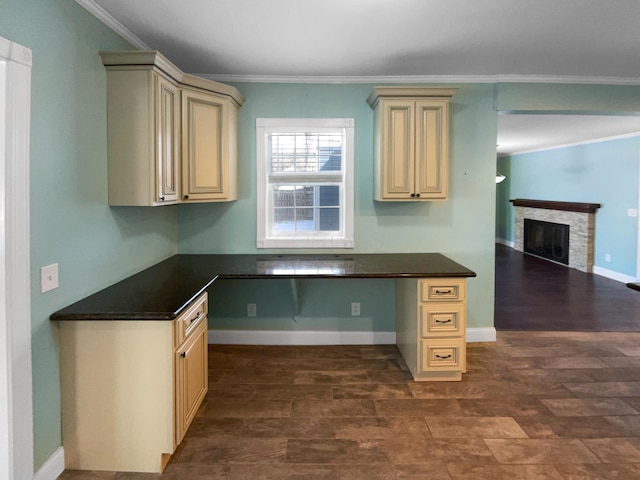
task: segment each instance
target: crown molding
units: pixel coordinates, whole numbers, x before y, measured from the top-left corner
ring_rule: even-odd
[[[623,134],[593,139],[574,142],[555,146],[538,148],[510,153],[498,153],[497,157],[501,158],[540,152],[585,145],[625,139],[638,137],[640,136],[640,132],[633,132],[631,133]]]
[[[74,0],[81,6],[98,19],[104,24],[122,37],[135,47],[144,50],[152,50],[143,41],[128,29],[101,7],[92,0]]]
[[[443,84],[481,84],[514,83],[567,84],[622,85],[628,85],[635,86],[640,85],[640,77],[604,77],[570,76],[516,75],[384,75],[358,76],[319,76],[251,75],[197,73],[193,74],[211,80],[223,82],[250,83],[287,83],[310,84]]]

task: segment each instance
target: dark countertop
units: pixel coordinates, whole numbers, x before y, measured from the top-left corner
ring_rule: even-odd
[[[217,279],[328,278],[413,278],[436,277],[476,277],[474,272],[438,253],[400,254],[292,254],[236,255],[178,254],[50,315],[50,320],[173,320],[194,299],[203,292]]]

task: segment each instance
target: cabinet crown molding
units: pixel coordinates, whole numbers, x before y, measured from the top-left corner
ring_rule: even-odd
[[[239,108],[244,103],[245,99],[243,96],[235,87],[211,80],[185,73],[159,52],[154,50],[138,50],[134,51],[100,52],[100,56],[103,64],[107,69],[121,69],[134,68],[139,69],[147,65],[149,69],[157,68],[176,82],[183,85],[202,89],[229,97]]]
[[[392,98],[396,99],[411,98],[421,98],[448,99],[452,97],[459,88],[422,87],[406,86],[376,86],[368,97],[367,102],[373,109],[381,98]]]

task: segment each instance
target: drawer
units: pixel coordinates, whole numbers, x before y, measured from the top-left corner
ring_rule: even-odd
[[[175,321],[175,342],[174,346],[176,348],[182,344],[196,328],[200,324],[205,321],[208,309],[207,294],[205,293],[191,303],[187,308]]]
[[[447,371],[458,371],[462,372],[464,369],[464,341],[461,339],[449,339],[445,340],[421,340],[422,368],[422,372]]]
[[[421,319],[421,337],[446,336],[463,336],[465,332],[465,303],[435,304],[424,303],[420,305]]]
[[[453,279],[445,278],[443,279],[421,279],[419,283],[420,302],[442,301],[465,301],[465,279]]]

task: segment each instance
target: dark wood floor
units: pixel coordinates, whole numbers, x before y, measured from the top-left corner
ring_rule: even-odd
[[[496,253],[495,326],[497,330],[574,331],[640,331],[640,292],[630,289],[623,283],[597,275],[585,273],[522,253],[501,244],[496,244]]]
[[[469,343],[468,348],[468,371],[461,382],[413,382],[395,345],[278,347],[209,345],[209,392],[184,439],[163,474],[112,472],[65,471],[58,480],[489,480],[640,480],[640,332],[499,332],[496,343]]]

